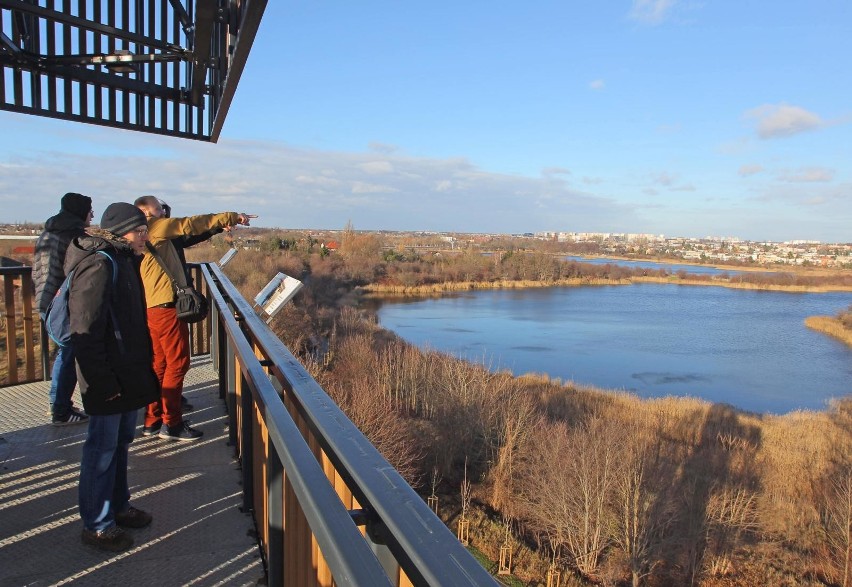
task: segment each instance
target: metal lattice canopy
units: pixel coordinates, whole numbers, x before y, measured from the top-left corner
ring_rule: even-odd
[[[267,0],[0,0],[0,109],[62,119],[213,142],[217,141],[263,14]]]

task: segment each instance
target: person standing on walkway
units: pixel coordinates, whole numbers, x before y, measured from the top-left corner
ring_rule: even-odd
[[[180,260],[186,280],[186,284],[194,288],[193,280],[186,261],[185,253],[185,249],[201,243],[226,230],[230,231],[230,227],[222,228],[218,227],[199,235],[184,235],[170,239]],[[160,205],[162,209],[161,218],[171,218],[171,208],[163,199],[158,199]],[[193,405],[189,403],[185,396],[181,392],[181,407],[183,415],[193,409]],[[188,328],[187,330],[187,346],[190,345]],[[155,208],[152,213],[158,213]]]
[[[61,212],[45,221],[45,229],[38,238],[35,248],[32,276],[35,288],[36,305],[43,322],[51,302],[65,279],[64,263],[67,249],[72,239],[83,236],[93,217],[92,201],[90,197],[77,193],[68,192],[61,198]],[[73,407],[72,396],[77,383],[74,352],[70,346],[58,346],[51,373],[51,382],[49,392],[50,411],[52,424],[56,426],[85,423],[88,417]]]
[[[161,386],[161,397],[147,408],[142,435],[149,436],[156,435],[164,439],[180,441],[198,441],[204,433],[191,427],[183,416],[181,401],[184,379],[190,365],[190,355],[188,325],[177,317],[174,288],[171,280],[155,257],[146,251],[142,264],[141,272],[144,285],[149,329],[154,351],[153,367]],[[212,230],[241,224],[248,226],[253,215],[231,212],[165,219],[161,201],[154,196],[141,196],[133,204],[147,216],[150,242],[171,273],[179,277],[186,273],[171,239],[183,236],[201,235]]]
[[[148,332],[143,288],[139,268],[148,238],[147,222],[143,213],[128,203],[109,204],[102,217],[99,229],[90,229],[86,236],[74,239],[68,248],[65,265],[66,272],[75,271],[69,290],[71,345],[75,353],[83,405],[89,416],[88,434],[83,446],[79,486],[79,509],[83,523],[82,542],[106,551],[122,551],[132,547],[133,539],[122,527],[141,528],[151,524],[151,515],[130,505],[128,474],[129,445],[134,438],[138,409],[157,399],[160,387],[152,368],[152,347]]]

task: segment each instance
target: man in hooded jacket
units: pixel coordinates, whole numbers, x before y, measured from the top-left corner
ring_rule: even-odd
[[[72,239],[84,235],[93,217],[92,199],[82,194],[68,192],[61,198],[61,212],[45,221],[45,229],[36,242],[32,275],[35,288],[36,305],[43,321],[51,302],[65,278],[64,263],[67,248]],[[53,425],[58,426],[83,423],[87,422],[87,416],[73,407],[72,396],[77,382],[75,370],[75,360],[72,348],[59,346],[51,372],[51,383],[49,393],[50,410]]]
[[[152,367],[152,347],[147,325],[145,298],[139,268],[148,238],[147,222],[143,213],[129,203],[114,203],[106,208],[99,229],[90,229],[87,235],[73,240],[67,250],[65,272],[75,271],[69,290],[69,303],[71,342],[77,361],[77,373],[84,407],[89,416],[88,434],[83,447],[79,487],[79,507],[84,526],[81,541],[103,550],[122,551],[132,547],[133,539],[123,528],[141,528],[151,523],[153,516],[130,505],[130,494],[127,474],[129,445],[134,437],[138,410],[159,398],[159,385]]]

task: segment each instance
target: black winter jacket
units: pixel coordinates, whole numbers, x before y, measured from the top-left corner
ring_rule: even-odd
[[[84,407],[87,413],[95,415],[117,414],[140,408],[158,399],[161,390],[152,368],[152,347],[148,329],[145,300],[139,269],[142,257],[135,255],[126,241],[100,229],[90,229],[87,235],[73,240],[67,250],[65,266],[66,273],[75,270],[69,293],[71,343],[76,357],[78,378]],[[115,260],[118,270],[114,287],[112,262],[96,251],[104,251]],[[112,319],[116,320],[121,340],[117,339]]]
[[[38,238],[35,248],[32,277],[35,288],[36,307],[42,316],[46,313],[52,300],[65,278],[64,263],[67,248],[72,239],[85,235],[85,222],[77,216],[67,211],[60,211],[60,213],[48,219],[45,224],[45,230]]]

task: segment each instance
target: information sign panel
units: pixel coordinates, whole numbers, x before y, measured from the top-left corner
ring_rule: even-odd
[[[219,267],[223,267],[235,256],[238,251],[235,247],[228,250],[218,262]]]
[[[298,280],[283,273],[279,272],[261,291],[255,298],[255,302],[268,316],[267,323],[269,323],[277,312],[299,291],[303,284]]]

